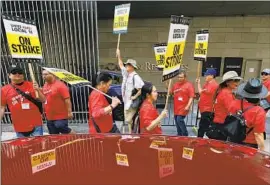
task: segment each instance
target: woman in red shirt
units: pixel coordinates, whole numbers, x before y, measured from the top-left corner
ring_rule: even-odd
[[[265,149],[264,144],[264,137],[266,118],[266,113],[263,108],[259,106],[259,102],[261,98],[264,98],[267,94],[268,92],[259,79],[253,78],[247,82],[243,84],[240,85],[237,90],[237,94],[241,95],[242,98],[243,96],[243,100],[236,100],[233,102],[231,104],[229,111],[231,114],[235,114],[242,109],[247,111],[243,113],[243,115],[246,121],[247,127],[247,133],[248,133],[246,138],[243,142],[242,144],[251,147],[256,148],[260,148],[258,149],[263,150]]]
[[[88,104],[89,108],[89,133],[121,133],[118,129],[114,123],[113,125],[112,111],[119,103],[120,105],[120,100],[115,97],[112,98],[112,102],[110,105],[107,100],[103,94],[95,90],[93,90],[90,95]],[[107,73],[102,73],[97,77],[96,82],[97,83],[96,88],[100,91],[104,93],[107,93],[109,89],[112,82],[112,77]]]
[[[223,76],[223,80],[220,84],[214,97],[214,118],[213,123],[212,123],[208,133],[207,134],[208,137],[212,139],[222,140],[226,141],[227,137],[223,132],[222,126],[229,112],[229,108],[231,103],[235,100],[235,95],[234,97],[233,91],[236,90],[239,84],[240,80],[242,80],[235,71],[227,71]]]
[[[162,134],[161,125],[161,120],[166,117],[167,117],[167,110],[163,110],[161,114],[159,115],[157,110],[154,105],[154,103],[157,99],[158,95],[156,87],[149,83],[147,83],[142,87],[141,94],[142,103],[140,107],[139,113],[140,121],[140,133],[145,134]]]

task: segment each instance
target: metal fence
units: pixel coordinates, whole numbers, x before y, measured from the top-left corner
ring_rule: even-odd
[[[185,119],[186,126],[189,127],[197,126],[198,125],[198,121],[200,118],[200,116],[198,106],[198,102],[195,98],[192,103],[192,105],[188,114]],[[175,125],[174,116],[174,108],[173,97],[170,97],[168,103],[168,117],[162,120],[162,126],[173,126]],[[160,113],[164,108],[166,99],[166,94],[161,94],[163,95],[159,96],[157,103],[157,107]]]
[[[35,20],[36,22],[43,53],[43,60],[38,63],[33,63],[34,70],[37,81],[42,87],[43,83],[41,76],[42,66],[55,67],[65,69],[92,82],[93,76],[98,70],[99,66],[97,13],[97,4],[93,1],[2,1],[1,13],[6,15],[17,16],[28,19]],[[81,123],[84,124],[88,122],[88,117],[87,106],[89,91],[87,87],[78,89],[70,86],[71,95],[74,118],[71,123],[77,124]],[[7,43],[3,23],[1,23],[1,79],[2,85],[8,84],[8,69],[11,64],[15,62],[11,57]],[[162,125],[167,126],[174,126],[173,109],[172,101],[170,101],[169,112],[169,117],[163,121]],[[195,123],[194,119],[198,116],[193,114],[196,109],[193,105],[191,113],[186,117],[187,126],[193,126]],[[27,63],[19,63],[19,65],[25,69],[25,76],[27,80],[31,80]],[[9,109],[1,122],[5,124],[11,124]],[[165,105],[164,93],[159,99],[159,104]]]
[[[97,5],[95,1],[1,1],[1,14],[21,17],[27,19],[35,20],[42,48],[43,60],[38,63],[33,64],[36,79],[41,86],[43,85],[43,81],[41,78],[41,74],[42,66],[53,67],[65,69],[75,74],[91,81],[98,70],[99,66],[97,12]],[[89,94],[89,88],[81,89],[70,88],[71,92],[74,116],[77,123],[83,122],[87,121],[87,98]],[[11,57],[7,43],[4,26],[2,21],[1,26],[1,85],[9,84],[8,69],[15,61]],[[27,80],[30,80],[29,70],[26,63],[19,63],[19,65],[25,69],[25,76]],[[6,115],[2,122],[7,123],[11,122],[9,114]],[[32,62],[30,59],[28,62]]]

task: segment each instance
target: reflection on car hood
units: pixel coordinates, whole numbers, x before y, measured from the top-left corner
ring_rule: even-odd
[[[186,184],[209,184],[213,185],[230,184],[270,184],[270,155],[256,150],[256,149],[224,142],[199,138],[167,136],[133,135],[128,136],[124,135],[96,134],[97,135],[80,134],[76,135],[70,135],[46,136],[6,141],[1,143],[2,147],[2,178],[3,184],[42,184],[75,184]]]

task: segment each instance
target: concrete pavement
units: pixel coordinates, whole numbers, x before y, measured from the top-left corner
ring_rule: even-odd
[[[13,130],[13,129],[12,125],[8,124],[9,125],[3,125],[2,123],[2,131],[1,140],[7,140],[11,139],[16,138],[16,136]],[[88,133],[88,124],[78,124],[69,126],[77,133]],[[270,154],[270,118],[268,118],[267,121],[266,127],[267,139],[265,142],[266,148],[266,152],[267,150]],[[177,135],[176,127],[174,126],[162,126],[163,133],[166,135],[170,135],[173,136]],[[193,131],[192,127],[187,127],[189,134],[190,137],[196,137],[196,135]],[[47,127],[48,126],[44,125],[44,134],[47,135],[48,133]],[[117,126],[120,127],[121,123],[122,122],[116,122]],[[127,130],[127,127],[124,129]]]

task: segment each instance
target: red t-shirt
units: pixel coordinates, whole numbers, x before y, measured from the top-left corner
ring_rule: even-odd
[[[174,115],[179,115],[183,116],[187,115],[189,111],[184,110],[188,103],[189,99],[194,97],[195,95],[194,91],[195,91],[193,86],[190,82],[186,81],[182,83],[176,82],[178,83],[175,83],[170,92],[174,95]]]
[[[201,113],[204,112],[212,112],[213,106],[213,99],[216,91],[219,85],[218,84],[215,80],[213,80],[209,82],[204,83],[203,90],[205,90],[201,92],[199,104],[199,108]]]
[[[98,92],[94,90],[90,93],[88,105],[89,107],[89,133],[97,133],[95,128],[90,117],[91,116],[93,117],[95,122],[99,127],[102,133],[107,133],[112,129],[113,123],[113,119],[112,114],[105,114],[104,109],[106,107],[110,105],[105,97],[105,96]]]
[[[244,143],[246,143],[257,144],[254,133],[263,133],[265,130],[266,117],[266,113],[263,108],[259,106],[256,106],[246,111],[243,115],[246,121],[247,127],[247,133],[249,129],[253,127],[253,130],[249,133],[244,141]],[[240,100],[236,100],[232,102],[230,107],[229,109],[229,113],[235,114],[238,110],[241,110],[241,102]],[[243,109],[245,109],[251,106],[255,106],[254,105],[246,101],[244,101],[243,104]]]
[[[266,80],[263,84],[268,90],[270,93],[270,79],[268,80]],[[270,96],[269,96],[266,98],[269,103],[270,101]]]
[[[227,116],[229,112],[228,112],[231,102],[235,100],[235,98],[232,92],[232,91],[227,88],[223,88],[219,93],[216,99],[214,107],[214,118],[213,122],[221,124],[224,124],[225,119]]]
[[[56,80],[51,84],[45,83],[43,89],[43,94],[44,94],[46,98],[45,107],[46,116],[48,120],[55,120],[68,119],[68,108],[67,108],[65,103],[65,99],[70,98],[69,90],[68,89],[66,85],[62,82],[58,80]]]
[[[8,106],[11,113],[11,116],[12,122],[14,126],[14,130],[17,132],[27,132],[32,130],[36,126],[41,126],[42,124],[42,118],[38,108],[35,104],[23,97],[22,95],[18,94],[16,90],[9,84],[1,88],[1,105],[4,106]],[[36,98],[34,89],[32,83],[28,81],[24,81],[24,83],[23,84],[19,86],[15,85],[17,88],[26,93],[31,95],[32,97]]]
[[[153,130],[150,131],[146,130],[146,126],[147,128],[151,123],[153,121],[159,116],[159,114],[157,110],[153,105],[152,103],[151,103],[147,100],[145,100],[142,105],[139,112],[140,116],[140,129],[142,134],[162,134],[161,125],[156,126]]]

